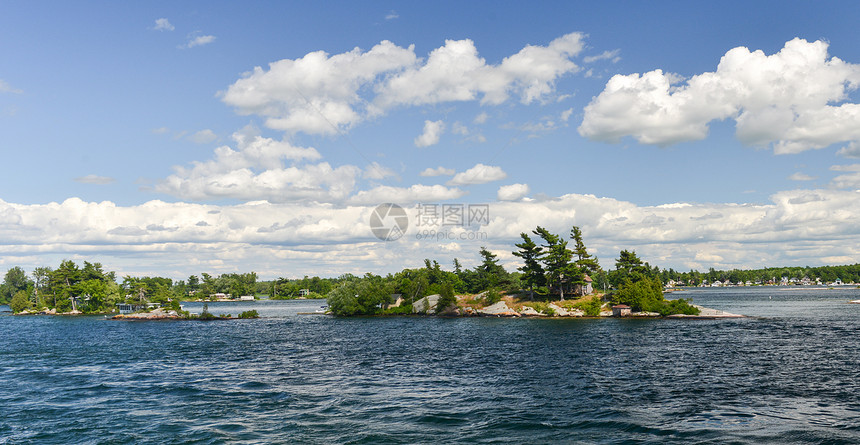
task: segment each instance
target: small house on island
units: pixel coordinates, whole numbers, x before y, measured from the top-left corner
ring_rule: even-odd
[[[619,304],[612,307],[613,317],[622,317],[631,315],[631,307],[623,304]]]
[[[584,275],[582,284],[576,284],[574,287],[574,293],[580,295],[584,296],[585,295],[589,295],[593,293],[593,279],[589,275],[585,274]]]
[[[161,304],[157,303],[136,304],[134,303],[117,303],[117,309],[120,314],[129,314],[146,309],[155,309],[161,307]]]
[[[585,274],[584,276],[583,295],[590,295],[593,291],[593,280],[589,275]]]

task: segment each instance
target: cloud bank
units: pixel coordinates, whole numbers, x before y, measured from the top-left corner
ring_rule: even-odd
[[[766,265],[812,265],[853,262],[860,254],[860,247],[854,242],[860,234],[858,192],[830,190],[796,191],[774,193],[769,204],[672,204],[644,207],[609,198],[572,194],[549,199],[489,203],[489,223],[477,228],[452,228],[453,239],[417,240],[416,209],[409,207],[411,229],[397,242],[376,241],[368,226],[370,214],[378,202],[344,205],[255,202],[224,206],[156,201],[125,207],[108,202],[86,202],[73,197],[61,203],[25,205],[0,201],[0,255],[6,265],[43,266],[46,258],[82,257],[103,261],[110,267],[136,273],[159,273],[182,277],[192,273],[253,269],[268,277],[368,271],[390,272],[391,264],[417,267],[428,257],[444,263],[457,255],[467,266],[477,264],[477,251],[483,244],[497,253],[511,271],[518,261],[510,253],[520,232],[528,232],[539,224],[565,236],[573,224],[581,227],[589,246],[610,269],[620,249],[633,249],[652,264],[678,268],[705,268],[760,267]],[[441,186],[415,186],[404,193],[451,193]],[[455,237],[470,230],[485,232],[488,238],[473,241]],[[141,259],[150,256],[164,258],[156,264],[141,264]],[[388,190],[394,203],[404,191]]]
[[[855,143],[860,140],[860,104],[848,101],[848,93],[860,86],[860,66],[828,55],[828,44],[823,41],[810,42],[797,38],[788,42],[778,53],[770,55],[740,47],[728,51],[721,59],[715,71],[695,75],[686,80],[678,75],[656,70],[642,74],[616,75],[611,78],[603,91],[586,106],[584,118],[578,130],[581,135],[595,140],[617,142],[627,135],[644,144],[664,146],[682,142],[700,140],[707,136],[709,124],[716,120],[733,119],[736,124],[736,135],[741,142],[753,146],[770,147],[778,154],[797,153],[813,149],[819,149],[838,143]]]
[[[322,51],[313,52],[297,59],[284,59],[269,64],[268,69],[257,67],[220,93],[221,99],[244,115],[254,114],[264,117],[266,127],[291,133],[330,134],[344,131],[365,119],[381,115],[396,107],[422,105],[459,101],[479,101],[484,104],[499,105],[515,95],[524,104],[535,102],[553,93],[556,80],[563,75],[578,71],[579,67],[570,59],[582,52],[584,35],[573,33],[555,39],[546,46],[529,45],[495,65],[489,64],[480,56],[472,40],[447,40],[443,46],[435,49],[424,60],[417,56],[413,45],[404,48],[386,40],[366,51],[356,48],[348,52],[332,55]]]

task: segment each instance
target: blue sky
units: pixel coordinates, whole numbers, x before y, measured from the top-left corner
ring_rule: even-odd
[[[256,2],[250,5],[231,2],[11,2],[0,5],[0,141],[5,169],[0,178],[0,267],[54,265],[64,258],[98,261],[121,273],[173,276],[255,270],[263,277],[395,271],[429,258],[473,264],[482,244],[499,254],[508,270],[518,265],[510,250],[518,234],[540,224],[564,235],[577,224],[605,267],[611,267],[620,249],[634,249],[653,264],[680,269],[855,263],[860,255],[855,206],[860,185],[860,114],[857,110],[860,55],[855,24],[860,4],[834,1],[822,8],[807,2],[539,2],[441,2],[415,4],[388,2]],[[489,204],[491,221],[481,227],[437,227],[457,239],[419,240],[417,204]],[[367,222],[376,204],[394,202],[410,210],[411,228],[402,239],[384,242],[373,237]]]

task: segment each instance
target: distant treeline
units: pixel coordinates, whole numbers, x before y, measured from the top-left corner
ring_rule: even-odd
[[[846,283],[855,283],[860,282],[860,264],[847,265],[810,267],[776,267],[748,270],[717,270],[710,268],[706,273],[693,270],[686,272],[678,272],[673,269],[655,270],[655,274],[659,276],[664,284],[672,280],[676,282],[681,281],[688,285],[697,285],[705,283],[713,283],[718,280],[722,282],[730,281],[731,283],[746,282],[765,284],[771,282],[779,283],[783,278],[798,281],[807,278],[813,282],[832,283],[838,279]]]

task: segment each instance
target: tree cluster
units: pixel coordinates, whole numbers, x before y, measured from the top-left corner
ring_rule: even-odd
[[[564,300],[565,292],[569,294],[574,293],[582,294],[586,274],[596,274],[600,272],[600,267],[596,259],[588,253],[582,238],[582,233],[579,227],[573,226],[571,230],[571,239],[574,244],[573,250],[568,248],[568,241],[542,227],[538,226],[533,230],[533,234],[539,237],[543,244],[537,245],[527,233],[521,233],[522,242],[514,245],[519,249],[512,254],[522,259],[524,264],[517,269],[522,272],[521,281],[528,286],[532,300],[536,290],[542,290],[547,285],[547,290],[543,294],[557,292],[561,300]]]
[[[692,306],[685,300],[665,300],[663,290],[663,284],[659,275],[638,257],[634,251],[622,250],[616,262],[616,269],[609,276],[618,283],[617,289],[612,296],[612,303],[617,304],[624,304],[630,306],[634,312],[656,312],[662,315],[679,314],[695,315],[699,313],[698,309]]]
[[[102,264],[85,261],[82,266],[71,260],[63,260],[57,268],[37,267],[29,277],[21,267],[14,267],[8,270],[0,287],[0,303],[8,303],[14,313],[30,309],[54,308],[59,312],[79,311],[85,313],[97,313],[113,311],[118,303],[163,303],[201,297],[208,298],[217,293],[237,295],[255,295],[257,289],[255,272],[240,274],[226,274],[216,277],[204,273],[202,282],[195,274],[186,279],[175,282],[171,278],[157,277],[125,277],[118,283],[115,272],[105,271]]]

